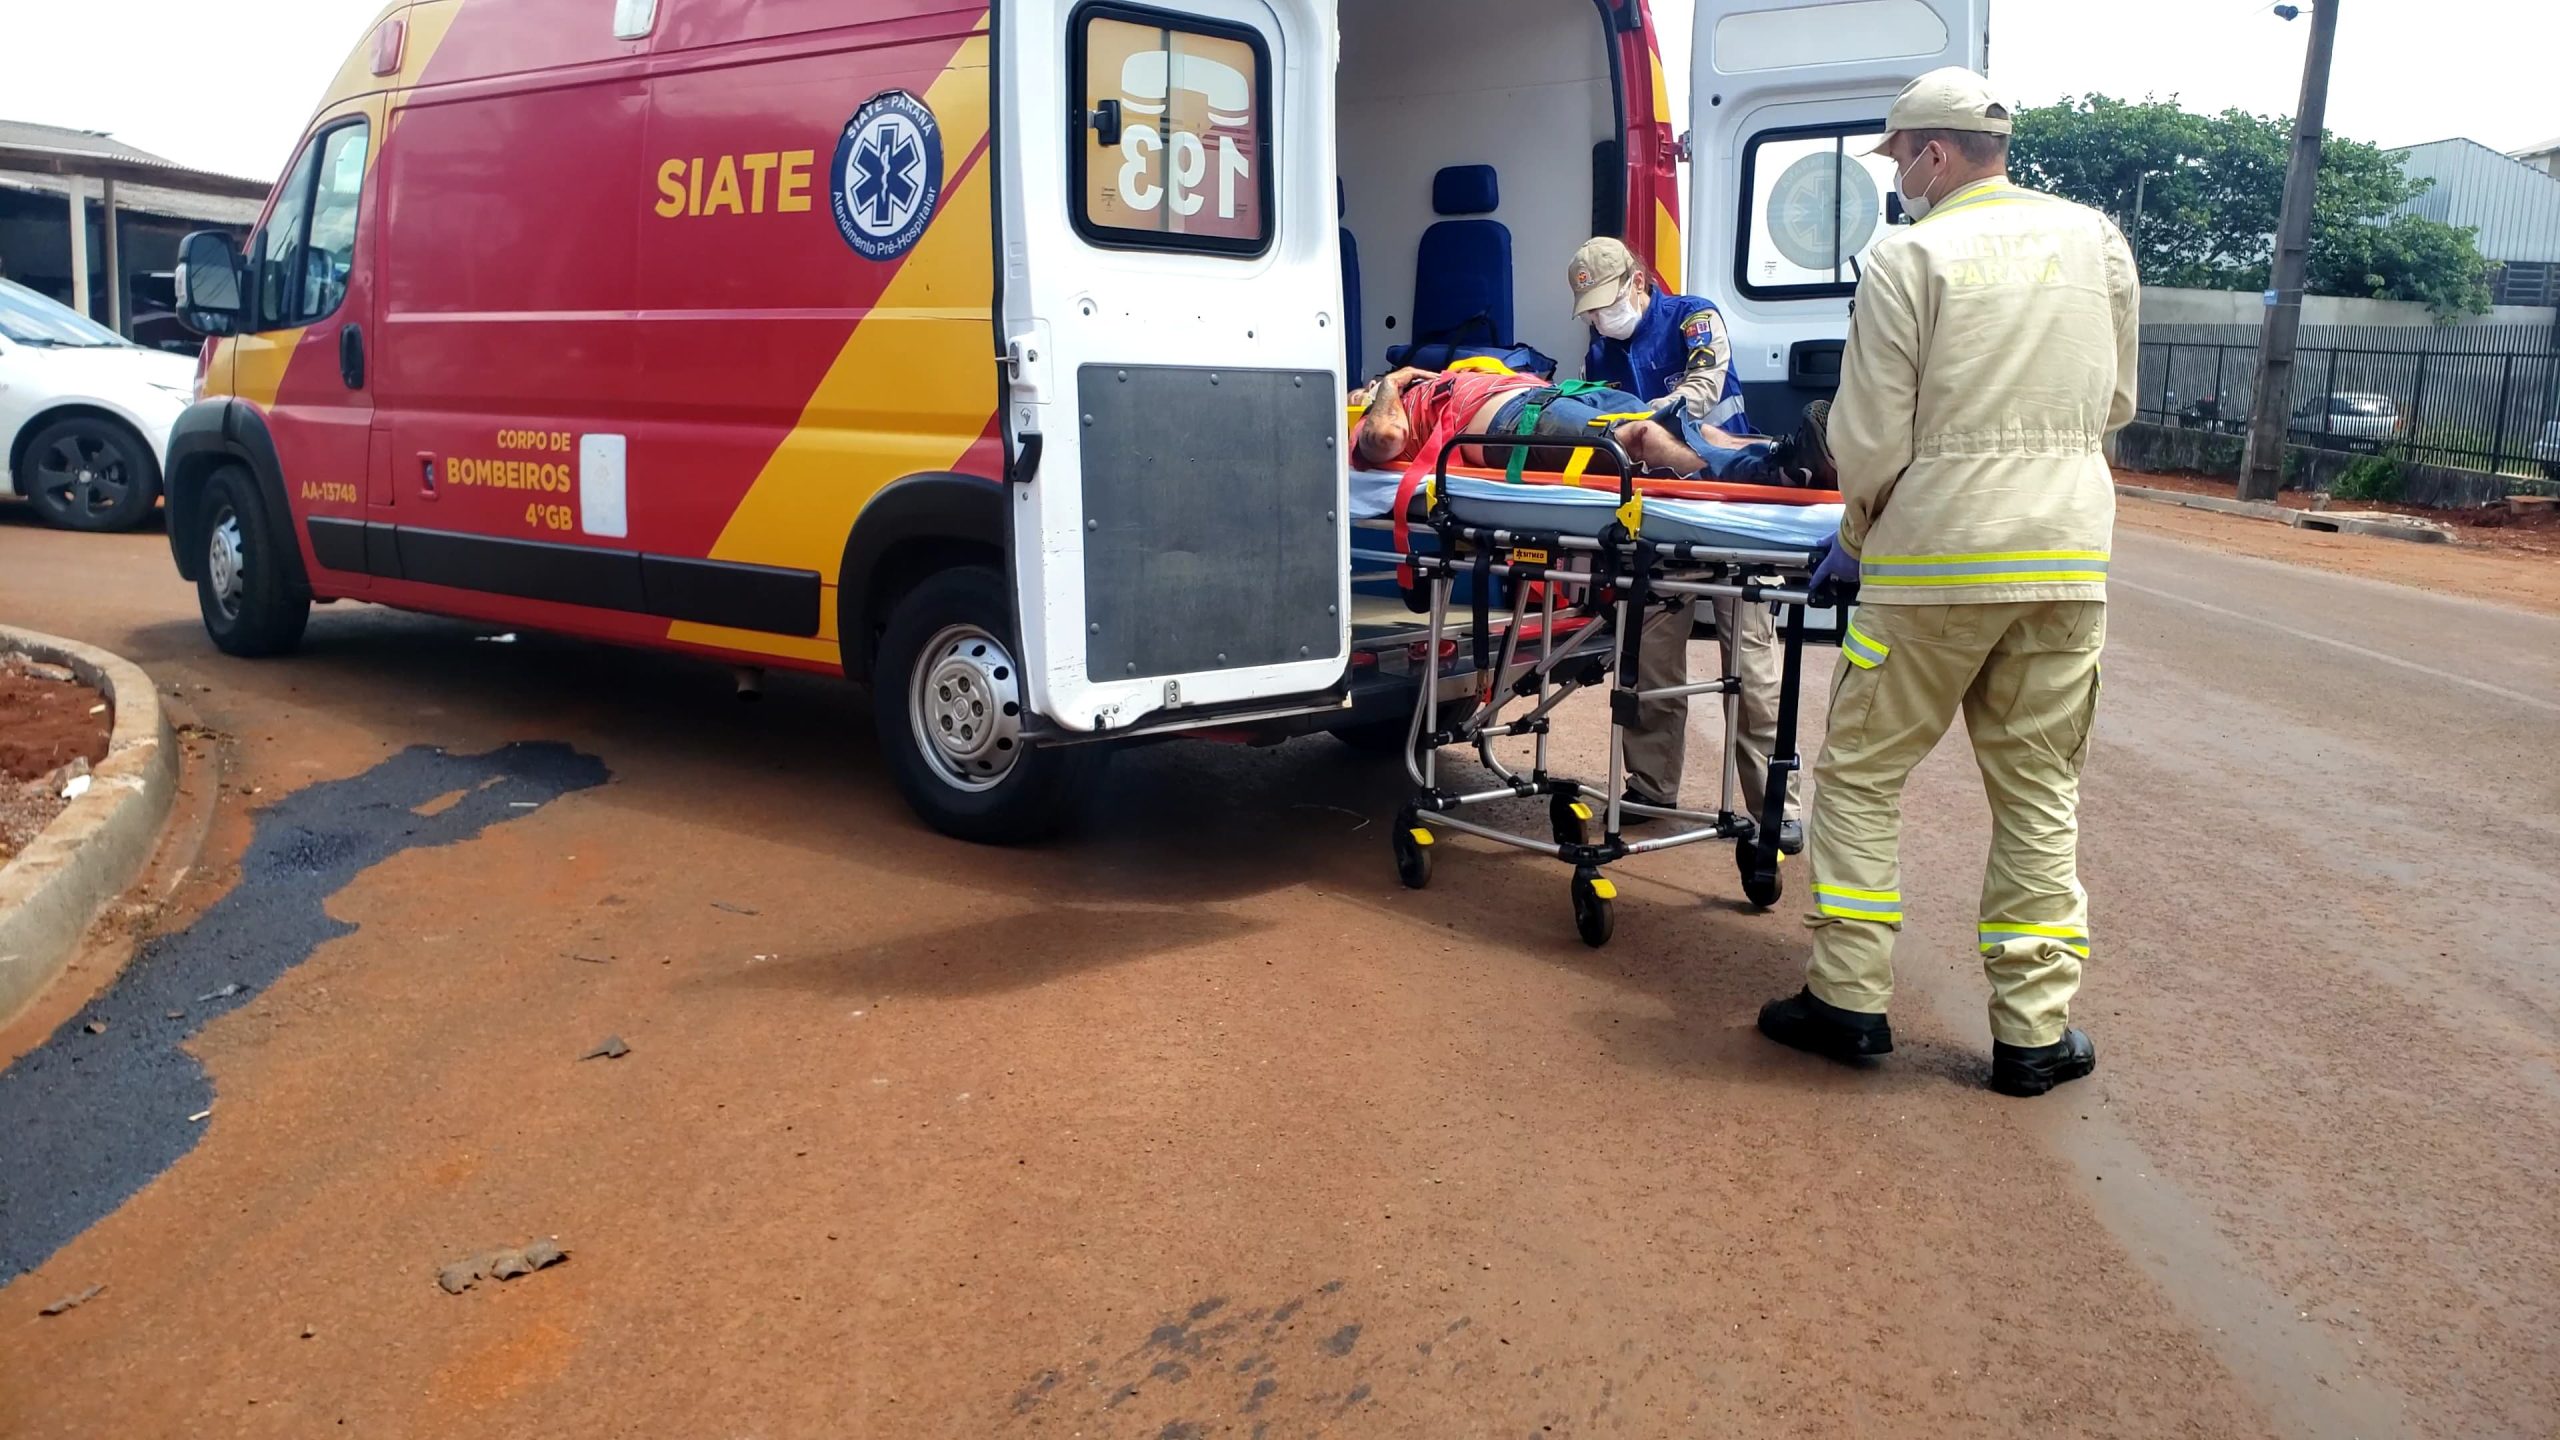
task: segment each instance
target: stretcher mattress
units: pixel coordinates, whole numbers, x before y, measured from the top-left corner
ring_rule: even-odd
[[[1844,507],[1836,503],[1809,505],[1675,499],[1648,495],[1644,506],[1643,535],[1649,539],[1730,548],[1806,550],[1834,536]],[[1610,523],[1619,502],[1612,492],[1563,485],[1509,482],[1452,474],[1447,482],[1451,510],[1466,523],[1522,531],[1596,536]],[[1354,469],[1349,480],[1354,519],[1379,519],[1391,516],[1402,472]],[[1416,494],[1414,520],[1419,520],[1420,495]]]

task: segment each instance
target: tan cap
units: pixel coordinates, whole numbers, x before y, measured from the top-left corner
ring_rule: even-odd
[[[1929,71],[1913,80],[1898,94],[1887,115],[1887,132],[1869,154],[1878,153],[1897,133],[1916,130],[1972,131],[2006,135],[2013,131],[2009,108],[1994,97],[1985,77],[1958,65]]]
[[[1637,270],[1637,261],[1623,241],[1609,237],[1596,237],[1585,242],[1574,254],[1569,265],[1568,276],[1574,295],[1576,316],[1603,308],[1617,300],[1626,280]]]

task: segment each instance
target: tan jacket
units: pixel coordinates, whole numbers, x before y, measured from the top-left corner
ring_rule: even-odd
[[[2101,450],[2103,437],[2133,419],[2138,355],[2138,284],[2132,256],[2116,226],[2098,211],[1992,179],[1957,190],[1916,224],[1876,244],[1862,272],[1828,431],[1845,503],[1840,543],[1862,560],[1861,604],[1978,603],[2050,599],[2103,600],[2114,513],[2113,481]]]

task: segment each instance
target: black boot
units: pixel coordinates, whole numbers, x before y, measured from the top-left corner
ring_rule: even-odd
[[[2010,1096],[2031,1097],[2046,1093],[2054,1086],[2085,1077],[2094,1071],[2096,1060],[2093,1042],[2079,1029],[2067,1029],[2059,1041],[2043,1046],[2017,1046],[1995,1041],[1989,1085],[1994,1090]]]
[[[1767,1002],[1758,1015],[1759,1032],[1784,1045],[1842,1062],[1889,1053],[1894,1048],[1887,1016],[1846,1010],[1818,999],[1807,988],[1793,996]]]
[[[1806,406],[1793,441],[1796,461],[1808,470],[1811,489],[1838,490],[1839,478],[1827,437],[1827,427],[1831,404],[1830,400],[1818,400]]]

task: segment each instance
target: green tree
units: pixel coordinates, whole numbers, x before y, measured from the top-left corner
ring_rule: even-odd
[[[2341,227],[2313,246],[2309,283],[2316,293],[2418,301],[2427,305],[2441,321],[2460,315],[2486,313],[2490,307],[2489,266],[2473,243],[2477,231],[2402,213],[2386,223]]]
[[[2268,284],[2291,137],[2291,120],[2229,108],[2214,116],[2187,111],[2172,99],[2129,102],[2095,94],[2017,112],[2011,171],[2023,183],[2091,205],[2116,217],[2126,230],[2147,284],[2258,291]],[[2443,318],[2486,310],[2485,264],[2465,231],[2408,216],[2385,218],[2429,184],[2406,176],[2396,158],[2371,144],[2330,135],[2324,142],[2313,224],[2310,287],[2313,292],[2420,301]],[[2142,205],[2137,232],[2134,213],[2138,181]]]

